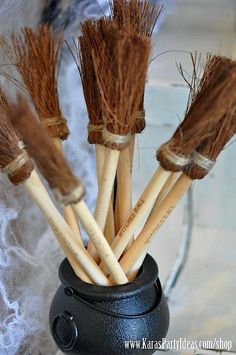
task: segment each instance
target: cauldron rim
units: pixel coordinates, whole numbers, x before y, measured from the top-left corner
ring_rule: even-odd
[[[101,301],[115,300],[127,298],[131,297],[136,296],[141,293],[146,289],[152,287],[156,282],[158,278],[158,268],[157,264],[153,258],[149,255],[147,255],[142,266],[140,271],[137,277],[133,281],[123,285],[109,286],[104,286],[92,285],[83,281],[76,276],[67,259],[63,260],[59,268],[58,274],[61,282],[67,288],[73,289],[73,292],[77,293],[78,295],[87,299]]]

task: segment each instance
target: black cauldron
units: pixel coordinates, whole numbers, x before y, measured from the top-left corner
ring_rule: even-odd
[[[169,324],[169,310],[158,276],[158,266],[151,256],[147,255],[139,274],[134,281],[124,285],[104,287],[87,284],[76,277],[67,259],[62,262],[59,269],[59,277],[62,283],[55,295],[50,310],[50,326],[53,337],[60,350],[66,354],[97,355],[153,354],[156,346],[166,336]]]

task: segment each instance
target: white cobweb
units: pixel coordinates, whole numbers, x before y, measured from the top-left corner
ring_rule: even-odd
[[[50,337],[48,326],[48,309],[53,293],[57,286],[58,282],[56,275],[58,264],[62,257],[62,253],[38,210],[27,197],[23,188],[13,188],[7,180],[1,177],[0,198],[1,196],[0,209],[0,313],[0,351],[1,355],[19,354],[48,354],[52,353],[54,345]]]

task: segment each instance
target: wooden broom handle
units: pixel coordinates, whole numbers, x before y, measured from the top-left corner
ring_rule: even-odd
[[[138,258],[132,266],[127,273],[127,277],[129,281],[133,281],[136,278],[139,271],[142,265],[148,251],[148,248],[145,248],[141,255]]]
[[[128,280],[119,263],[112,251],[110,246],[107,241],[100,229],[93,216],[86,205],[83,200],[78,203],[73,205],[74,210],[85,229],[88,235],[91,239],[95,247],[100,258],[104,263],[116,284],[124,284],[128,282]]]
[[[118,185],[118,190],[117,192],[118,196],[119,214],[119,218],[120,226],[123,226],[132,209],[132,198],[131,175],[131,168],[130,147],[128,147],[120,153],[120,157],[119,160],[117,173]]]
[[[100,184],[102,175],[104,164],[105,157],[107,149],[106,147],[100,144],[96,144],[95,147],[96,157],[96,161],[97,177],[98,187]]]
[[[132,180],[133,160],[134,156],[135,140],[135,134],[131,136],[129,147],[129,161],[130,165],[129,170],[127,169],[129,168],[125,167],[126,171],[126,176],[128,170],[130,174],[128,178],[130,186],[129,194],[131,195],[129,202],[131,206],[129,213],[127,214],[125,218],[124,217],[124,212],[122,217],[121,215],[120,217],[119,209],[123,202],[119,203],[120,194],[119,193],[119,187],[118,189],[116,197],[115,216],[115,230],[117,234],[126,220],[132,209]],[[119,175],[119,168],[121,164],[120,165],[120,161],[118,164],[118,171],[117,175],[118,175]],[[127,155],[125,152],[126,158],[125,160],[127,160]],[[132,237],[130,241],[129,243],[133,242],[132,241]],[[118,176],[117,176],[117,180],[119,179]],[[122,155],[123,151],[122,153],[121,151],[121,157]],[[121,178],[123,177],[120,174]],[[122,159],[120,156],[120,160]]]
[[[83,240],[81,234],[80,227],[79,227],[77,219],[71,206],[65,206],[63,212],[64,217],[68,225],[69,225],[76,235],[78,240],[80,240],[80,242],[83,246]],[[61,141],[59,138],[54,138],[53,141],[54,144],[64,157],[64,153]]]
[[[67,224],[54,205],[51,200],[46,190],[40,180],[36,172],[34,170],[29,178],[29,179],[25,181],[24,185],[27,190],[33,199],[37,204],[47,219],[59,242],[63,247],[64,242],[70,251],[89,277],[95,284],[100,285],[108,286],[110,283],[94,261],[89,255],[87,251],[76,241],[76,237],[74,233]],[[77,270],[74,271],[77,273]]]
[[[106,153],[109,150],[105,146],[98,144],[95,145],[96,157],[97,177],[98,187],[98,191],[99,191],[102,178],[102,175]],[[111,200],[110,199],[108,213],[106,223],[106,238],[108,241],[110,245],[113,239],[114,240],[115,235],[114,230],[114,217],[113,208]],[[89,240],[88,243],[88,249],[89,253],[93,256],[97,255],[96,249],[91,240]]]
[[[96,207],[94,216],[101,230],[104,231],[105,226],[110,202],[112,194],[114,182],[115,177],[118,163],[120,152],[117,150],[108,149],[105,157],[102,176],[101,177],[101,181],[97,199]]]
[[[177,180],[179,173],[172,173],[165,184],[158,197],[152,209],[148,219],[151,218],[152,212],[153,210],[157,208],[170,190],[174,185]],[[131,281],[135,279],[142,265],[148,251],[148,247],[145,247],[141,254],[132,266],[127,273],[128,280]],[[147,220],[145,224],[149,221]]]
[[[78,224],[77,218],[76,217],[71,206],[69,204],[68,206],[64,206],[63,212],[64,218],[67,223],[71,228],[74,232],[76,236],[76,239],[81,243],[79,244],[84,245],[81,233],[80,228]]]
[[[169,177],[162,189],[156,200],[154,205],[150,213],[150,216],[152,211],[152,210],[156,208],[156,207],[160,205],[160,204],[163,200],[174,185],[179,177],[181,175],[178,173],[172,173]]]
[[[154,209],[151,214],[143,229],[124,256],[121,258],[120,263],[124,271],[125,271],[127,274],[134,264],[139,258],[142,254],[143,261],[146,255],[143,254],[144,248],[146,251],[154,236],[156,231],[161,227],[177,204],[192,184],[192,180],[184,174],[182,174],[168,194],[161,203],[161,204]]]
[[[77,276],[82,280],[85,282],[92,284],[94,284],[94,283],[89,277],[83,269],[79,264],[74,255],[71,251],[67,246],[67,244],[62,240],[64,239],[58,239],[59,243],[63,249],[66,256],[70,264],[76,275]],[[57,237],[56,234],[55,236]]]
[[[97,182],[98,192],[100,188],[101,179],[104,163],[106,151],[106,147],[100,144],[96,144],[95,146],[96,160],[96,166],[97,178]],[[90,255],[93,256],[97,255],[96,249],[91,240],[92,239],[89,239],[87,249]]]
[[[104,232],[106,238],[109,244],[110,246],[115,238],[115,230],[114,213],[112,200],[114,200],[111,198],[109,205],[108,213],[107,218],[107,220]]]
[[[118,150],[106,149],[105,159],[98,193],[96,205],[94,216],[101,231],[103,232],[105,227],[106,222],[111,198],[113,189],[114,181],[116,173],[117,166],[120,153]],[[89,243],[88,248],[89,253],[94,259],[98,261],[97,248],[92,247],[91,243]]]
[[[127,220],[122,227],[111,246],[114,253],[118,260],[127,246],[135,231],[139,224],[142,222],[149,210],[154,204],[158,196],[169,177],[172,173],[163,169],[162,167],[159,167],[153,176],[136,204]],[[100,265],[107,275],[104,264]]]

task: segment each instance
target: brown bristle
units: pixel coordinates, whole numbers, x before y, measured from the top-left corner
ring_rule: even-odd
[[[7,117],[2,111],[0,114],[0,168],[3,172],[7,174],[10,181],[15,185],[22,183],[29,178],[31,173],[34,168],[32,161],[28,158],[24,156],[24,161],[21,165],[17,165],[13,163],[22,155],[24,154],[22,149],[20,147],[20,138],[19,138]],[[12,162],[15,166],[15,168],[12,168],[11,171],[7,172],[10,163],[12,166]]]
[[[114,135],[125,137],[131,135],[135,122],[138,109],[142,95],[145,81],[150,50],[150,40],[146,37],[134,35],[127,32],[116,30],[108,23],[106,28],[105,25],[103,29],[107,36],[98,36],[97,43],[92,52],[94,65],[102,103],[102,113],[104,121],[103,140],[103,144],[109,148],[121,150],[128,146],[129,142],[128,140],[121,141],[119,138],[115,139]]]
[[[62,40],[62,34],[59,34],[55,40],[52,28],[45,24],[40,26],[35,30],[28,28],[22,28],[21,34],[11,33],[11,45],[7,39],[1,42],[3,49],[11,62],[16,66],[32,99],[42,124],[46,126],[52,137],[57,138],[66,139],[69,133],[66,122],[62,115],[59,104],[57,89],[57,66]]]
[[[196,151],[200,156],[200,165],[194,163],[194,157],[192,163],[184,169],[184,173],[192,179],[202,179],[207,175],[220,153],[228,142],[233,136],[236,132],[236,102],[235,105],[235,109],[225,115],[216,126],[214,130],[214,134],[210,138],[205,140],[198,148]],[[203,160],[202,166],[200,166],[202,158]],[[195,160],[197,156],[199,160],[199,156],[196,155]]]
[[[139,34],[144,35],[150,37],[152,33],[157,20],[164,6],[160,6],[157,4],[152,4],[145,0],[113,0],[110,5],[112,16],[117,23],[121,29],[126,29],[129,31],[133,31],[134,34]]]
[[[91,42],[96,34],[96,33],[93,33],[93,28],[96,32],[96,26],[91,28],[85,24],[83,27],[83,36],[79,37],[80,49],[80,53],[79,57],[80,61],[80,72],[84,95],[88,113],[89,118],[88,133],[88,140],[90,144],[102,144],[102,129],[103,123],[101,107],[101,100],[99,91],[97,85],[95,72],[93,64],[93,60],[91,52]]]
[[[157,21],[159,16],[163,9],[163,7],[158,4],[152,4],[145,0],[113,0],[110,5],[112,15],[114,19],[118,25],[120,29],[131,31],[135,34],[140,34],[149,37],[151,37],[154,27]],[[138,115],[132,134],[141,133],[144,129],[146,125],[145,119],[144,104],[144,88],[143,90],[143,95],[142,95],[138,111]],[[140,117],[142,114],[142,118]]]
[[[89,116],[88,135],[88,140],[90,144],[102,144],[103,140],[102,137],[103,119],[101,105],[101,97],[97,81],[92,54],[93,50],[99,51],[99,46],[102,40],[106,40],[113,31],[117,31],[117,26],[111,18],[107,17],[103,17],[98,20],[87,20],[81,23],[81,31],[82,35],[79,39],[80,47],[80,66],[83,89],[87,108]]]
[[[13,105],[10,112],[10,118],[13,125],[22,137],[28,152],[33,158],[51,187],[51,188],[59,190],[62,196],[66,196],[72,193],[81,183],[76,177],[74,177],[68,165],[60,151],[55,146],[49,136],[46,129],[39,124],[32,110],[25,100],[19,96],[17,104]]]
[[[7,113],[7,112],[9,108],[9,103],[5,92],[0,88],[0,112]]]
[[[235,84],[236,86],[236,62],[221,56],[210,56],[206,64],[202,79],[196,89],[191,103],[188,108],[183,121],[177,129],[170,141],[163,145],[157,152],[157,158],[164,169],[172,171],[181,171],[183,167],[168,159],[166,153],[167,146],[171,153],[184,158],[190,156],[193,152],[202,142],[210,137],[213,133],[216,125],[229,109],[235,103],[236,97]]]
[[[145,115],[144,102],[144,89],[143,92],[136,116],[135,124],[132,130],[132,134],[140,134],[145,129],[146,125]]]

